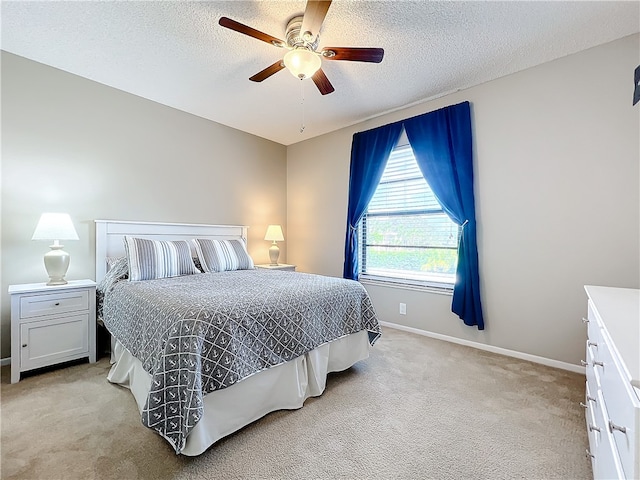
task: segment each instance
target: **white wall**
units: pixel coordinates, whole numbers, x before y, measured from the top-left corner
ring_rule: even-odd
[[[49,250],[47,242],[30,241],[41,212],[62,211],[70,214],[80,237],[79,241],[64,242],[72,258],[67,279],[94,278],[94,219],[109,219],[249,225],[249,250],[257,263],[267,263],[269,242],[262,240],[268,223],[279,223],[286,227],[286,148],[280,145],[2,51],[2,229],[1,233],[2,289],[1,358],[10,356],[10,313],[7,289],[9,284],[47,281],[42,256]],[[286,245],[281,244],[281,260],[286,261]]]
[[[584,357],[585,330],[580,318],[586,314],[584,283],[639,288],[640,280],[640,105],[632,106],[633,72],[640,62],[640,35],[634,35],[451,95],[290,146],[287,150],[287,181],[288,261],[298,265],[300,271],[342,276],[351,139],[355,133],[467,100],[472,104],[475,165],[475,184],[481,285],[486,331],[466,326],[450,311],[450,296],[377,286],[367,286],[381,320],[462,339],[574,364]],[[398,303],[407,303],[407,316],[399,316]]]

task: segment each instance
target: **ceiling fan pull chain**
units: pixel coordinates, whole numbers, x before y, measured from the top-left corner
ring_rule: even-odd
[[[302,109],[301,116],[301,126],[300,131],[301,135],[303,133],[305,129],[304,102],[304,83],[303,79],[300,80],[301,86],[301,111]]]

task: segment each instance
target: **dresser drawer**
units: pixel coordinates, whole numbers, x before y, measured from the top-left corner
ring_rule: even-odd
[[[600,408],[594,411],[595,415],[595,421],[600,430],[598,433],[598,442],[595,451],[590,452],[594,455],[592,464],[594,468],[593,473],[595,479],[609,480],[622,479],[626,478],[623,473],[623,469],[610,432],[607,428],[607,412],[601,392],[597,392],[597,401]]]
[[[598,366],[596,362],[598,362],[594,356],[592,349],[587,346],[586,351],[586,361],[585,372],[588,385],[593,397],[596,395],[597,391],[601,389],[601,385],[600,376],[596,368]]]
[[[595,416],[595,408],[597,404],[597,399],[589,388],[588,382],[586,386],[585,400],[584,405],[586,406],[585,411],[585,418],[587,429],[589,445],[589,451],[591,454],[592,468],[595,468],[594,461],[595,463],[595,452],[597,452],[600,440],[602,429],[595,429],[592,427],[597,426]]]
[[[71,312],[86,310],[89,308],[89,293],[86,288],[81,290],[61,292],[49,294],[29,295],[22,296],[20,299],[20,318],[25,319]]]
[[[608,414],[607,423],[607,428],[612,437],[619,454],[620,459],[626,478],[637,478],[640,474],[637,470],[636,460],[634,456],[638,439],[637,427],[640,415],[640,402],[634,392],[626,373],[614,359],[614,355],[605,332],[605,341],[599,352],[604,366],[595,368],[601,383],[602,393]]]
[[[593,389],[592,386],[587,383],[586,388],[585,399],[585,403],[592,422],[592,424],[596,425],[596,418],[603,418],[603,415],[601,411],[602,406],[599,400],[598,393],[599,389]]]
[[[597,343],[601,342],[602,338],[602,328],[601,326],[593,305],[591,301],[588,302],[588,311],[587,334],[589,342]]]

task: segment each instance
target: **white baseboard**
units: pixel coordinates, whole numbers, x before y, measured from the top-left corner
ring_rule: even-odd
[[[529,361],[540,364],[573,372],[585,375],[585,369],[581,366],[533,355],[480,343],[449,336],[392,323],[380,321],[380,325],[387,327],[405,331],[412,333],[429,337],[478,349]]]
[[[11,362],[10,356],[6,358],[0,359],[0,366],[10,366]]]

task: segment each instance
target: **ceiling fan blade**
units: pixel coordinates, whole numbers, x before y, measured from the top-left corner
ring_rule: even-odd
[[[306,6],[301,27],[300,34],[303,39],[310,41],[314,39],[318,35],[328,10],[331,4],[331,0],[308,0]],[[305,32],[310,32],[310,38],[305,38]]]
[[[221,17],[218,23],[222,26],[257,39],[278,47],[284,47],[285,42],[277,38],[252,28],[248,26],[226,17]]]
[[[384,54],[384,50],[381,48],[346,47],[345,47],[327,47],[322,49],[321,53],[324,59],[331,60],[339,60],[354,61],[380,63],[382,61]]]
[[[335,90],[331,83],[321,68],[311,77],[313,81],[322,95],[326,95],[331,93]]]
[[[278,61],[261,71],[249,78],[249,80],[256,82],[261,82],[267,78],[285,68],[285,66],[282,60],[278,60]]]

